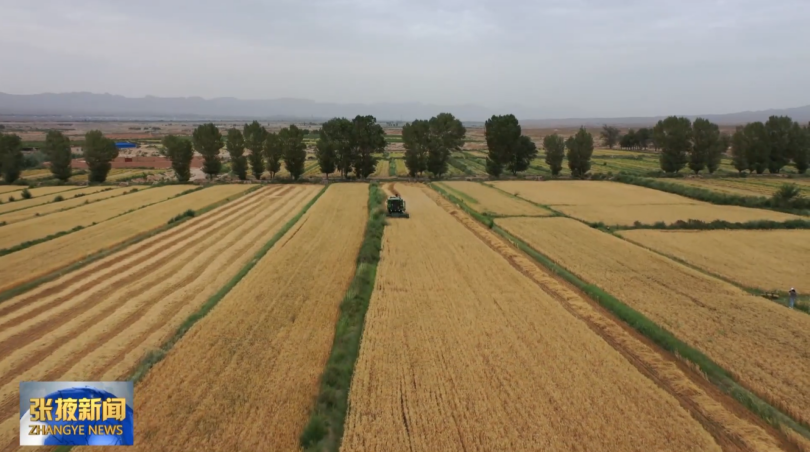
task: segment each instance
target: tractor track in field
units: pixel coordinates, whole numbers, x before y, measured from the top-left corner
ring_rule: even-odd
[[[0,347],[4,357],[23,347],[33,348],[31,354],[21,354],[18,363],[7,362],[8,367],[0,377],[0,389],[26,371],[39,372],[37,380],[59,379],[79,367],[85,381],[88,375],[96,378],[118,365],[121,372],[121,362],[151,336],[159,333],[183,315],[196,295],[194,290],[189,291],[186,287],[207,285],[201,273],[217,274],[223,270],[233,270],[249,249],[256,246],[255,238],[261,238],[283,221],[297,205],[313,193],[309,190],[301,190],[288,197],[295,187],[261,190],[200,219],[186,228],[180,227],[126,252],[124,257],[114,255],[94,267],[104,266],[105,275],[118,269],[124,271],[134,265],[127,257],[146,267],[111,281],[104,281],[110,286],[64,308],[64,312],[54,316],[55,322],[31,322],[21,331],[4,339]],[[46,293],[60,297],[33,313],[24,313],[28,321],[57,308],[81,293],[71,287],[70,281],[62,281],[56,286],[69,293],[61,294],[53,287],[34,295],[26,294],[25,299],[30,302]],[[48,368],[40,364],[66,344],[73,346],[68,359],[61,359]],[[17,401],[7,397],[0,407],[0,420],[10,418],[17,409]],[[89,341],[81,336],[96,324],[106,320],[108,325]],[[62,334],[50,343],[36,344],[37,339],[46,338],[51,331]],[[141,321],[153,308],[161,312],[158,317],[153,312],[146,325]],[[82,276],[98,279],[91,269],[83,269]],[[116,350],[109,351],[101,348],[115,339]],[[25,306],[17,302],[7,308]],[[239,214],[239,221],[232,221],[234,214]],[[107,299],[112,295],[122,303]],[[270,215],[266,207],[272,207]],[[116,312],[117,317],[108,319]],[[180,273],[184,276],[174,280]],[[64,328],[71,321],[70,328]]]
[[[786,451],[800,451],[799,447],[787,439],[785,435],[742,406],[710,382],[700,372],[664,350],[630,326],[620,320],[577,288],[555,275],[515,248],[509,241],[480,224],[438,194],[432,193],[432,197],[436,202],[482,241],[504,258],[514,268],[535,282],[539,288],[556,300],[572,315],[582,321],[644,375],[676,399],[715,439],[725,451],[768,450],[768,446],[775,445]],[[538,269],[556,283],[585,301],[604,321],[601,325],[581,314],[561,292],[559,287],[553,287],[537,278],[526,266],[527,262]],[[656,355],[658,359],[674,367],[699,389],[678,387],[677,377],[666,373],[626,345],[633,341],[640,342]],[[724,421],[729,420],[728,415],[735,416],[742,421],[732,429]],[[712,406],[707,413],[706,399],[698,396],[699,390],[720,407]],[[618,339],[615,335],[617,329],[630,336]],[[751,433],[752,437],[747,438],[739,433]]]

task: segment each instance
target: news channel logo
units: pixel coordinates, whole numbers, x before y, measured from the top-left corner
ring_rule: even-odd
[[[133,382],[20,382],[20,445],[22,446],[127,445],[134,445],[134,399]]]

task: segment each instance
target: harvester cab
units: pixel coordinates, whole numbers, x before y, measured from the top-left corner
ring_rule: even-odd
[[[399,196],[390,196],[387,200],[387,216],[390,217],[409,218],[409,214],[406,212],[406,208],[405,201]]]

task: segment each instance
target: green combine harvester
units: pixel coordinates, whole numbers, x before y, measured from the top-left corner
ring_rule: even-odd
[[[404,218],[409,218],[409,214],[406,212],[406,208],[405,201],[401,197],[397,195],[398,196],[390,196],[387,200],[387,217]]]

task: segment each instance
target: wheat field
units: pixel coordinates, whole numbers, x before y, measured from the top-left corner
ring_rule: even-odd
[[[497,224],[529,244],[582,279],[598,286],[640,312],[733,373],[741,383],[795,418],[806,423],[810,422],[810,361],[806,358],[810,346],[810,316],[802,312],[791,310],[763,298],[751,295],[731,285],[616,237],[568,218],[508,218],[496,220]]]
[[[397,189],[408,202],[410,220],[391,220],[385,230],[381,258],[352,383],[342,451],[384,451],[603,450],[645,451],[654,450],[721,450],[710,435],[672,397],[639,372],[585,325],[440,207],[420,188],[397,184]]]
[[[699,202],[676,195],[642,187],[614,182],[600,181],[544,181],[540,182],[526,181],[502,181],[489,183],[502,190],[539,204],[555,206],[562,205],[607,205],[611,206],[633,204],[642,205],[656,205],[699,204]]]
[[[0,348],[3,352],[0,369],[0,450],[6,450],[13,445],[18,425],[16,402],[11,410],[7,409],[21,379],[85,381],[125,380],[148,352],[157,348],[172,335],[180,324],[241,269],[259,248],[268,240],[317,193],[318,187],[289,186],[262,189],[185,223],[180,227],[161,234],[0,305]],[[237,215],[241,221],[232,221]]]
[[[132,186],[124,188],[100,187],[107,190],[97,190],[76,197],[84,192],[81,190],[76,190],[59,193],[57,196],[62,196],[65,201],[53,202],[53,198],[49,198],[48,202],[40,205],[0,215],[0,220],[9,224],[81,206],[85,204],[119,196],[129,193],[134,189],[139,191],[149,188],[148,186]]]
[[[476,202],[466,202],[469,207],[481,213],[490,213],[495,215],[514,216],[547,216],[553,214],[550,210],[544,209],[524,200],[511,197],[491,187],[475,182],[459,181],[457,182],[445,182],[440,184],[440,186],[445,186],[457,191],[459,191],[473,198]]]
[[[677,258],[746,287],[772,291],[776,290],[786,292],[792,287],[804,292],[810,291],[808,277],[810,270],[810,230],[741,230],[685,231],[628,230],[620,232],[620,235],[634,242]]]
[[[588,222],[602,222],[608,225],[632,225],[636,221],[646,224],[650,224],[658,222],[671,223],[681,220],[698,220],[706,222],[721,220],[732,222],[745,222],[761,220],[783,221],[801,219],[798,216],[774,211],[736,206],[716,205],[705,203],[698,204],[660,205],[608,205],[602,204],[567,206],[553,206],[553,208],[569,216]]]
[[[138,209],[145,206],[163,201],[188,190],[190,186],[176,185],[148,189],[130,194],[120,199],[109,199],[46,216],[33,218],[3,227],[3,233],[0,237],[0,249],[9,248],[24,242],[40,239],[59,232],[68,231],[78,226],[86,227],[104,221],[133,209]]]
[[[16,202],[6,202],[0,205],[0,215],[4,214],[8,212],[17,211],[52,202],[56,196],[61,196],[66,200],[78,194],[87,195],[111,188],[111,187],[98,186],[96,187],[81,188],[70,190],[63,190],[52,195],[47,194],[39,195],[36,194],[37,189],[30,190],[33,196],[31,199],[24,199],[20,197]],[[0,221],[4,220],[0,216]]]
[[[235,451],[298,451],[298,438],[306,423],[324,366],[331,349],[339,305],[352,279],[367,217],[368,186],[364,184],[334,184],[296,224],[220,302],[209,314],[198,322],[162,361],[153,368],[136,390],[135,409],[138,417],[134,450],[186,451],[190,443],[200,450]],[[172,404],[164,402],[166,393],[172,393]]]
[[[198,210],[239,194],[251,188],[251,185],[218,185],[155,204],[131,213],[119,216],[100,224],[47,241],[4,256],[0,256],[0,292],[53,272],[83,259],[87,256],[112,247],[139,235],[163,226],[173,217],[189,209]],[[118,199],[112,199],[94,204],[100,204]],[[61,214],[46,215],[46,219]],[[76,208],[62,213],[67,213],[80,209]],[[8,227],[27,223],[19,222]]]
[[[76,189],[76,186],[53,186],[51,187],[43,187],[28,189],[34,198],[44,196],[52,195],[58,193]],[[8,197],[13,197],[18,201],[23,199],[21,194],[23,189],[27,189],[25,186],[6,185],[4,186],[0,186],[0,200],[4,203],[8,202]]]

